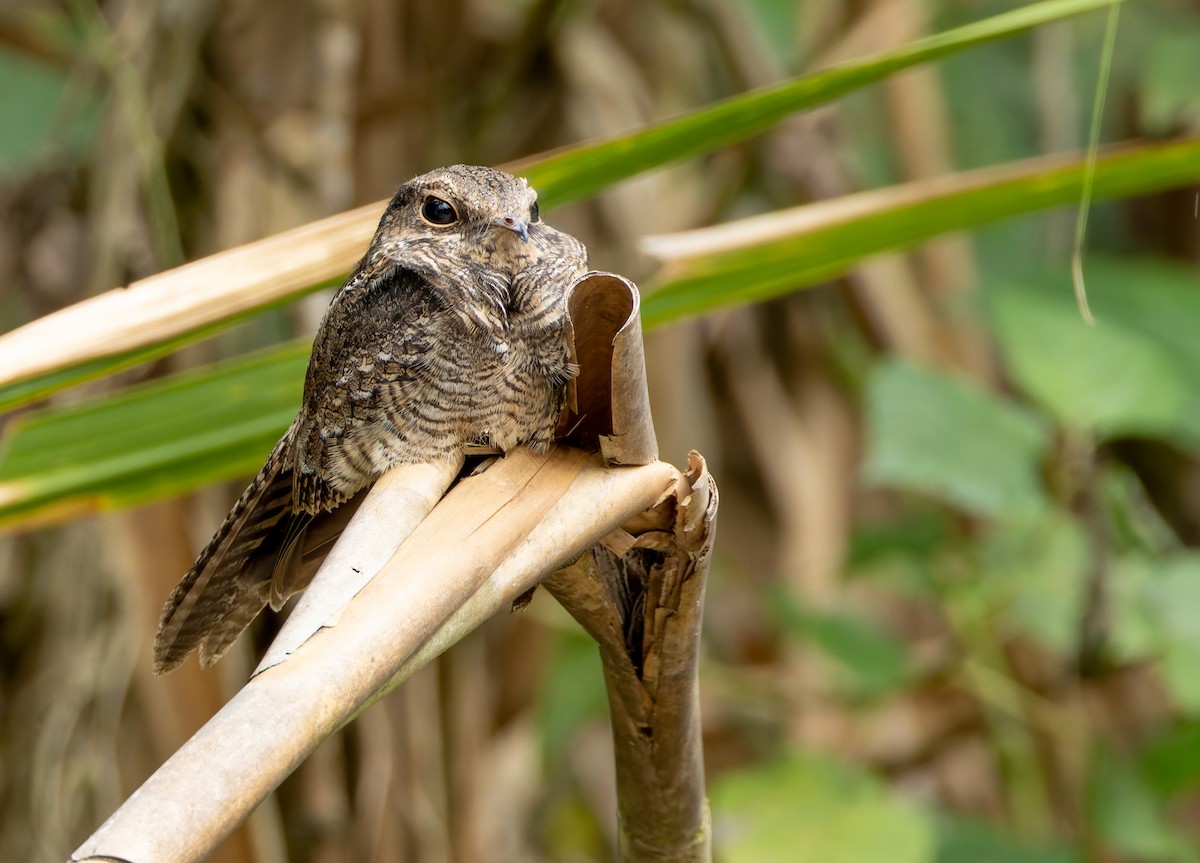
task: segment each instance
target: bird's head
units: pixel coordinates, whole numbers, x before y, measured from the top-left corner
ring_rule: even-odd
[[[396,244],[397,250],[408,249],[465,257],[496,268],[514,272],[537,261],[543,250],[538,238],[543,228],[539,216],[536,191],[523,179],[488,167],[453,165],[413,178],[398,189],[384,217],[386,244]]]

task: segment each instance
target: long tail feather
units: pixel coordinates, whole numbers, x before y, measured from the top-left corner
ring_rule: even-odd
[[[288,456],[292,433],[291,428],[274,448],[264,465],[164,605],[154,646],[154,669],[161,674],[181,664],[192,650],[199,648],[201,665],[206,668],[218,659],[271,599],[272,571],[286,541],[294,540],[308,517],[292,510],[292,473]]]

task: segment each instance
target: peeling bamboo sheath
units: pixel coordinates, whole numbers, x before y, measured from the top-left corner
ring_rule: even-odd
[[[255,673],[260,673],[282,661],[320,628],[336,623],[341,610],[386,563],[442,498],[458,473],[463,462],[462,455],[435,463],[397,466],[379,479],[347,525],[262,659]]]
[[[74,861],[118,859],[132,863],[180,863],[202,859],[317,746],[404,669],[415,669],[427,654],[437,653],[494,613],[502,603],[536,583],[549,567],[578,555],[606,533],[654,503],[679,475],[664,463],[612,470],[577,449],[561,448],[539,457],[519,449],[480,476],[463,481],[433,510],[382,569],[343,609],[338,623],[321,629],[280,662],[256,675],[219,713],[170,759],[71,857]]]
[[[679,472],[662,461],[632,469],[600,470],[593,463],[580,472],[569,492],[553,506],[534,530],[513,551],[481,586],[393,677],[370,703],[395,688],[486,620],[505,609],[546,574],[569,562],[596,543],[629,517],[651,506],[678,480]],[[582,504],[587,510],[574,509]]]

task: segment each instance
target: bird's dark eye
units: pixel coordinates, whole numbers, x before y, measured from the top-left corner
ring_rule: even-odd
[[[530,208],[529,215],[529,219],[531,223],[539,221],[540,214],[538,205],[535,201]]]
[[[443,199],[433,196],[428,196],[422,205],[420,213],[422,218],[431,225],[446,226],[453,224],[458,220],[458,215],[454,207]]]

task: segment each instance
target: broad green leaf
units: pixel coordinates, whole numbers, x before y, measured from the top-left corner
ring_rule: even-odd
[[[1107,553],[1111,557],[1121,554],[1136,553],[1160,554],[1176,548],[1179,542],[1178,536],[1155,505],[1146,487],[1137,473],[1124,463],[1102,461],[1095,485],[1099,510],[1107,516],[1110,534]]]
[[[1176,704],[1189,716],[1200,716],[1200,645],[1192,640],[1178,639],[1169,644],[1161,658],[1160,665],[1162,677]]]
[[[1158,565],[1156,560],[1144,554],[1129,554],[1118,557],[1111,562],[1111,586],[1112,620],[1110,638],[1110,647],[1116,660],[1126,662],[1138,662],[1156,658],[1162,650],[1162,633],[1155,619],[1153,601],[1149,599],[1152,592],[1154,573]]]
[[[136,503],[181,492],[202,483],[254,472],[297,412],[309,347],[308,343],[293,343],[214,367],[131,388],[115,396],[17,418],[6,430],[4,449],[0,453],[0,524],[65,510],[74,513]]]
[[[1177,705],[1190,716],[1200,715],[1200,620],[1194,612],[1200,605],[1200,555],[1180,553],[1166,558],[1154,558],[1144,555],[1125,555],[1112,565],[1113,649],[1117,656],[1125,661],[1159,660],[1163,680]]]
[[[947,559],[961,553],[961,528],[955,515],[934,499],[926,500],[908,500],[894,518],[856,522],[845,566],[846,577],[857,583],[870,583],[874,588],[898,600],[920,603],[945,601],[947,595],[941,574],[947,572]]]
[[[1190,715],[1200,715],[1200,623],[1195,612],[1200,606],[1200,557],[1187,555],[1173,558],[1158,565],[1152,578],[1148,583],[1144,599],[1148,613],[1156,622],[1163,649],[1161,670],[1165,683],[1178,705]]]
[[[1176,373],[1183,375],[1200,390],[1200,339],[1196,338],[1195,322],[1200,319],[1200,271],[1195,267],[1146,257],[1117,258],[1099,254],[1086,256],[1084,267],[1090,307],[1100,324],[1113,324],[1138,333],[1155,343],[1171,361]],[[1061,269],[1055,272],[1042,272],[1026,276],[1021,283],[1022,288],[1036,291],[1045,298],[1075,309],[1068,273]],[[994,286],[999,292],[1010,289],[1012,284]]]
[[[886,559],[898,554],[926,562],[943,548],[955,531],[952,521],[939,507],[912,507],[907,509],[896,519],[877,524],[869,522],[857,525],[851,540],[847,564],[849,568],[868,567],[880,559]]]
[[[1195,268],[1149,259],[1118,259],[1094,254],[1087,259],[1085,269],[1090,304],[1099,324],[1093,328],[1082,326],[1073,301],[1067,272],[1028,275],[1019,285],[1008,283],[993,286],[988,295],[996,317],[996,332],[1018,382],[1066,427],[1089,429],[1103,435],[1140,434],[1166,437],[1185,448],[1200,446],[1200,339],[1195,338],[1195,322],[1200,319],[1200,275]],[[1040,322],[1055,328],[1040,340],[1035,334]],[[1033,313],[1027,316],[1022,311],[1032,305]]]
[[[882,364],[872,376],[866,401],[868,456],[863,475],[871,482],[930,494],[977,514],[999,517],[1026,515],[1040,509],[1044,498],[1037,467],[1048,438],[1044,429],[1020,408],[971,384],[895,361]]]
[[[521,168],[549,207],[586,198],[624,179],[674,161],[706,153],[761,133],[792,113],[812,107],[881,80],[901,70],[943,57],[966,48],[1019,33],[1049,22],[1110,6],[1109,0],[1047,0],[915,41],[903,46],[735,97],[619,137],[567,150]]]
[[[1036,518],[1005,521],[987,534],[978,545],[984,577],[975,589],[990,592],[992,604],[997,605],[1005,628],[1015,635],[1030,636],[1068,656],[1078,643],[1080,621],[1083,613],[1088,563],[1088,543],[1078,522],[1057,509],[1047,508]]]
[[[1195,847],[1166,820],[1162,804],[1146,780],[1135,767],[1113,751],[1101,750],[1091,760],[1092,773],[1087,791],[1087,815],[1095,835],[1124,858],[1148,861],[1195,863],[1200,857]]]
[[[761,301],[814,285],[845,272],[862,259],[876,253],[905,247],[949,231],[972,227],[1019,214],[1077,202],[1082,188],[1083,162],[1048,166],[1044,160],[1031,161],[920,185],[921,194],[907,193],[899,186],[892,196],[876,192],[873,207],[851,215],[803,225],[787,236],[672,262],[659,284],[651,285],[642,303],[642,319],[649,328],[686,315],[701,314],[725,306]],[[1175,142],[1126,148],[1098,159],[1092,198],[1099,200],[1177,187],[1200,180],[1200,137]]]
[[[723,774],[711,782],[715,853],[726,863],[790,863],[809,860],[824,863],[857,863],[886,860],[890,863],[926,863],[933,858],[934,831],[928,815],[891,797],[879,783],[837,762],[793,753],[754,768]]]
[[[880,696],[902,685],[910,673],[910,663],[905,645],[885,631],[877,622],[860,613],[802,607],[789,595],[781,591],[773,597],[770,607],[780,618],[784,625],[837,663],[848,688],[854,693],[870,698]]]
[[[541,716],[539,724],[548,762],[555,763],[562,761],[565,749],[571,745],[582,725],[595,721],[604,721],[607,717],[607,702],[603,674],[594,642],[574,629],[569,629],[556,640],[554,653],[547,671],[542,677],[539,709]]]
[[[1182,723],[1150,741],[1141,751],[1141,768],[1148,781],[1158,793],[1169,796],[1192,791],[1200,784],[1200,720],[1193,719]]]
[[[794,64],[798,56],[797,24],[799,19],[799,9],[794,0],[750,0],[749,9],[763,42],[772,50],[778,63],[787,66]]]
[[[1092,432],[1103,438],[1137,434],[1200,439],[1191,426],[1200,405],[1200,389],[1192,381],[1170,350],[1148,335],[1129,326],[1119,317],[1105,315],[1092,327],[1081,320],[1073,304],[1014,285],[992,291],[989,300],[995,330],[1011,374],[1022,389],[1064,428]],[[1130,293],[1138,290],[1135,283],[1125,286]]]
[[[1153,133],[1168,134],[1200,118],[1200,93],[1194,83],[1200,80],[1200,31],[1194,28],[1189,31],[1163,34],[1141,65],[1142,74],[1140,107],[1143,126]]]
[[[98,101],[92,96],[67,102],[68,78],[65,71],[0,47],[0,90],[4,103],[2,112],[4,131],[0,136],[0,178],[7,179],[35,167],[40,162],[57,155],[74,155],[84,148],[95,132],[98,118]]]

